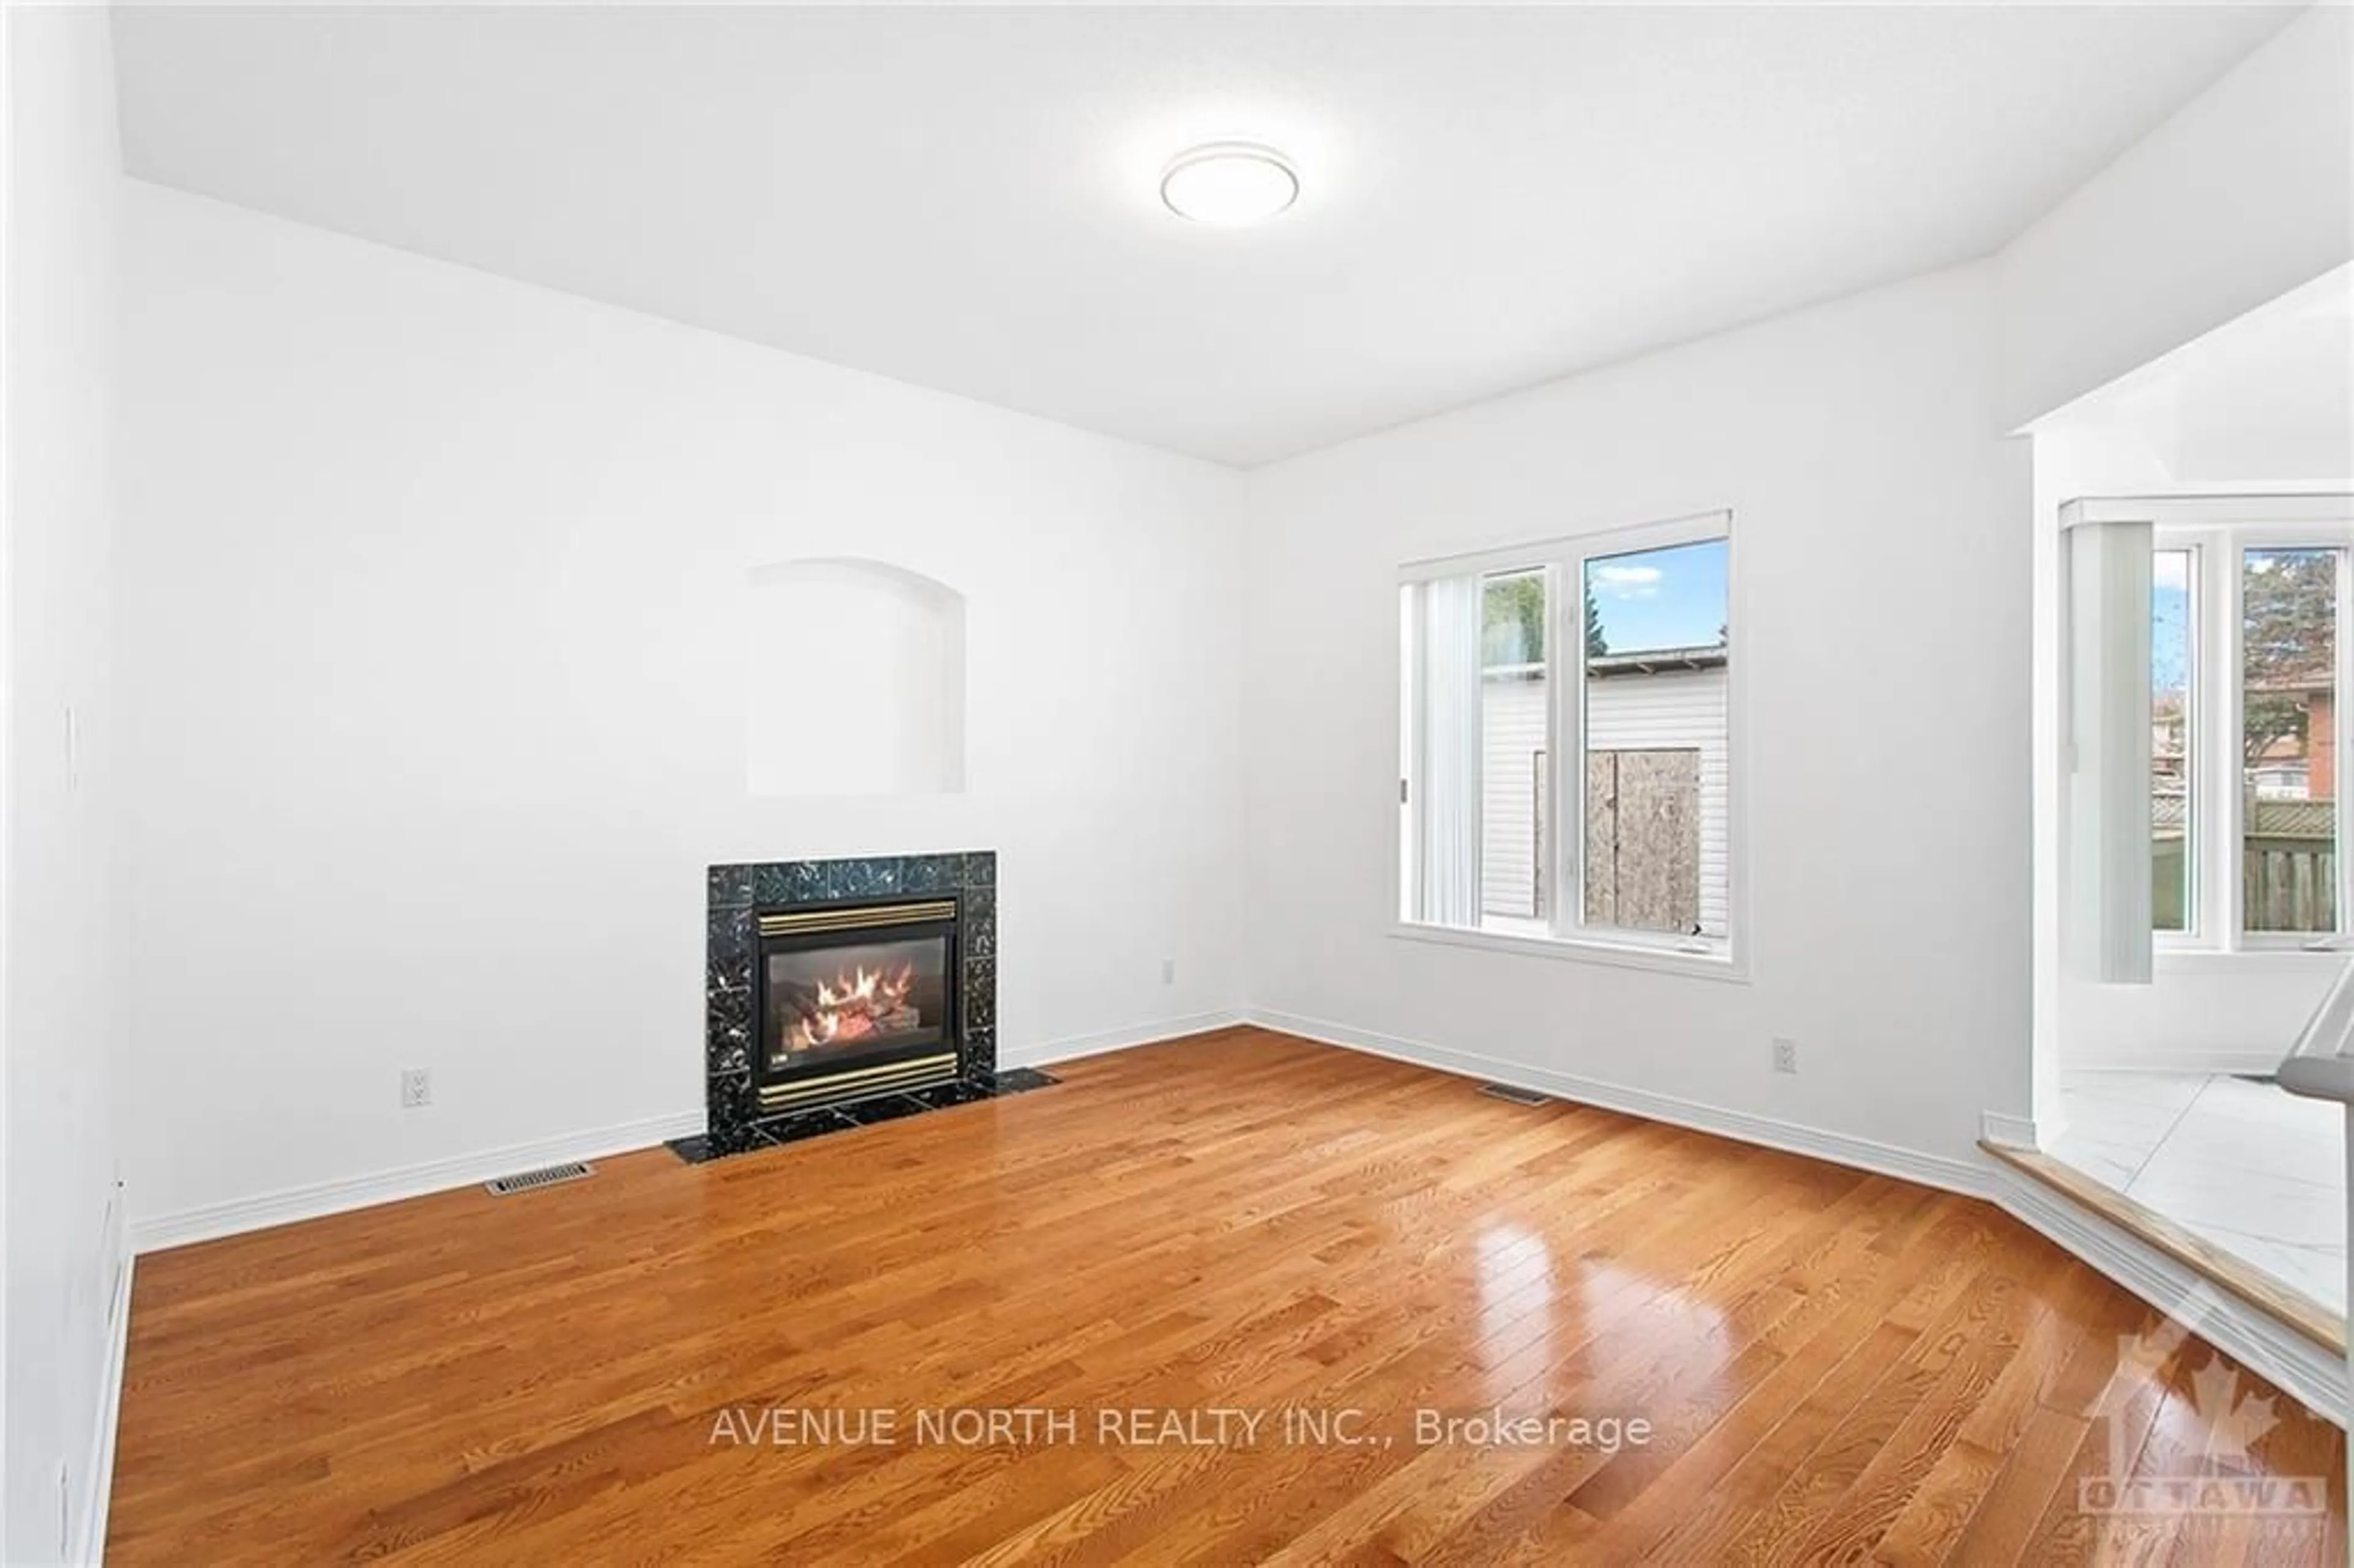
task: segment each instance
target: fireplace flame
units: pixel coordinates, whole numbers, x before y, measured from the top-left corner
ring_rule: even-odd
[[[914,985],[913,965],[902,966],[896,974],[858,965],[828,981],[818,981],[816,1007],[804,1011],[794,1027],[789,1047],[801,1050],[917,1027],[919,1021],[907,1001]]]

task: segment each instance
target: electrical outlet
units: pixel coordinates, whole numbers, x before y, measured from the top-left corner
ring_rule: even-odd
[[[1798,1072],[1797,1044],[1794,1039],[1776,1037],[1772,1040],[1772,1065],[1775,1072],[1794,1075]]]
[[[1176,979],[1176,962],[1173,958],[1164,958],[1161,967],[1161,981],[1163,985],[1173,985]]]
[[[424,1069],[404,1069],[401,1075],[401,1103],[404,1108],[415,1108],[428,1106],[431,1103],[429,1072]]]

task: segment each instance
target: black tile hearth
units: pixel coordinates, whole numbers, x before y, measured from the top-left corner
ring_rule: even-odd
[[[905,1094],[894,1094],[867,1098],[840,1106],[837,1109],[842,1116],[859,1126],[869,1126],[922,1113],[936,1107]]]
[[[885,1096],[732,1127],[726,1132],[670,1140],[665,1145],[685,1163],[695,1164],[893,1120],[929,1111],[999,1098],[1055,1085],[1060,1081],[1044,1072],[1026,1067],[983,1074],[917,1091]]]
[[[1027,1067],[1017,1067],[990,1075],[990,1082],[994,1093],[999,1095],[1018,1094],[1059,1084],[1059,1079],[1038,1069]]]
[[[776,1118],[758,1126],[774,1145],[799,1141],[861,1125],[835,1109],[822,1107]]]
[[[959,1080],[954,1082],[907,1092],[905,1097],[914,1100],[930,1108],[940,1108],[996,1097],[996,1091],[984,1085]]]
[[[749,1123],[696,1136],[668,1140],[665,1145],[684,1161],[692,1164],[773,1146],[773,1139],[763,1130]]]

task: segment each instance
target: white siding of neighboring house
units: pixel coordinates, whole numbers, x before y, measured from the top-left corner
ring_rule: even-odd
[[[1489,914],[1528,917],[1537,913],[1534,902],[1536,789],[1533,757],[1546,748],[1547,682],[1491,674],[1483,683],[1482,909]]]
[[[1701,672],[1617,676],[1588,683],[1588,726],[1594,749],[1699,749],[1701,756],[1700,898],[1702,930],[1713,936],[1725,933],[1728,916],[1727,673],[1723,668]],[[1542,680],[1489,679],[1482,693],[1485,757],[1483,903],[1489,914],[1527,916],[1532,913],[1534,821],[1530,758],[1544,746],[1547,684]]]

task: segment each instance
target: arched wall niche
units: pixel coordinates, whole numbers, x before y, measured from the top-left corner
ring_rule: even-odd
[[[748,577],[746,724],[747,787],[754,796],[875,797],[962,792],[965,768],[965,598],[933,577],[886,562],[855,557],[803,558],[755,568]]]

